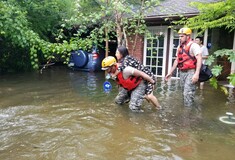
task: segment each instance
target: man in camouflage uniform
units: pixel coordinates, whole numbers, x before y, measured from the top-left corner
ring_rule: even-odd
[[[115,99],[115,103],[121,105],[125,103],[129,102],[129,107],[132,111],[137,112],[143,112],[143,109],[142,111],[141,106],[143,102],[145,93],[146,86],[143,82],[139,84],[134,90],[130,91],[127,90],[122,87],[119,87],[119,92]]]
[[[115,77],[111,77],[121,86],[119,93],[115,99],[116,104],[123,104],[128,100],[130,99],[129,106],[129,108],[133,111],[138,112],[142,112],[141,106],[145,95],[145,90],[147,86],[147,82],[155,83],[155,81],[148,75],[142,71],[136,69],[130,66],[125,67],[121,72],[118,71],[118,63],[116,63],[116,59],[111,56],[109,56],[102,60],[102,70],[105,70],[112,76],[114,75]],[[118,74],[115,73],[119,72]]]
[[[198,82],[199,76],[200,71],[202,63],[202,58],[200,46],[192,41],[190,36],[192,32],[190,28],[181,28],[178,33],[179,35],[180,41],[180,45],[178,46],[176,55],[177,57],[174,62],[169,74],[166,75],[165,80],[169,80],[172,75],[174,70],[178,67],[180,72],[180,83],[183,91],[184,101],[184,105],[187,106],[192,106],[194,101],[196,88],[196,82]]]
[[[115,55],[117,59],[118,65],[119,63],[118,70],[121,71],[125,69],[125,67],[129,66],[141,71],[147,74],[148,75],[156,82],[156,78],[153,72],[147,67],[143,65],[140,61],[133,57],[129,55],[129,53],[128,49],[124,46],[119,46],[116,51]],[[149,102],[157,109],[162,109],[162,108],[157,98],[153,93],[153,92],[155,88],[155,83],[152,83],[148,81],[147,83],[147,87],[145,89],[145,99]]]

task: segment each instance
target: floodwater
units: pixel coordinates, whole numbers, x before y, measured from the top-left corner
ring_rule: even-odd
[[[53,67],[44,70],[42,74],[38,73],[22,73],[11,75],[0,76],[0,160],[108,160],[112,159],[123,160],[123,159],[130,160],[233,160],[235,156],[235,125],[226,124],[219,121],[219,116],[224,116],[226,112],[230,112],[235,113],[235,103],[234,92],[229,95],[225,95],[219,90],[215,90],[207,82],[203,91],[197,90],[196,101],[196,106],[192,109],[183,107],[182,97],[178,80],[171,80],[168,84],[159,79],[155,93],[165,110],[159,111],[155,109],[148,103],[144,101],[143,108],[145,112],[141,113],[133,113],[128,109],[128,105],[120,106],[116,105],[113,101],[117,93],[117,89],[112,81],[113,88],[109,94],[103,91],[104,76],[103,72],[94,73],[73,71],[63,67]]]

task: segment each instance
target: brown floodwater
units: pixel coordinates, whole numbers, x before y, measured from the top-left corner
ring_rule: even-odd
[[[194,108],[185,108],[183,105],[181,91],[179,85],[179,80],[172,80],[166,83],[159,77],[155,93],[165,110],[157,111],[146,101],[144,101],[143,108],[145,112],[141,113],[133,113],[128,109],[128,105],[121,106],[114,104],[114,99],[117,93],[117,89],[115,83],[111,82],[113,87],[110,93],[103,92],[103,84],[105,80],[103,72],[92,73],[86,72],[72,71],[64,67],[53,67],[44,70],[42,74],[38,73],[29,73],[9,74],[0,77],[0,160],[111,160],[109,159],[145,160],[233,160],[235,156],[235,125],[222,123],[219,118],[227,112],[235,113],[235,105],[234,90],[229,95],[225,95],[222,91],[214,89],[207,82],[203,91],[197,90],[196,99],[196,104]]]

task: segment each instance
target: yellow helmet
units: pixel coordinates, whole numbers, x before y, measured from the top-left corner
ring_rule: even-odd
[[[190,35],[192,32],[193,31],[189,28],[181,28],[178,32],[178,34],[183,34]]]
[[[105,58],[102,60],[102,70],[107,70],[108,68],[109,67],[115,64],[116,64],[116,60],[113,56],[109,56]]]

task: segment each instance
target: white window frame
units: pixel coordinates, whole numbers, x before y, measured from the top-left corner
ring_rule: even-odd
[[[166,57],[167,41],[168,38],[167,35],[168,26],[156,26],[152,27],[148,27],[149,31],[153,34],[155,33],[159,33],[162,32],[162,34],[164,37],[163,53],[163,58],[162,56],[163,60],[161,68],[162,66],[162,74],[160,75],[155,75],[158,77],[164,77],[166,72],[165,70],[166,68],[165,69],[166,63]],[[143,64],[146,65],[147,48],[147,38],[145,35],[144,42],[144,51],[143,60]],[[156,67],[158,67],[157,65]],[[156,69],[157,71],[157,68]]]

